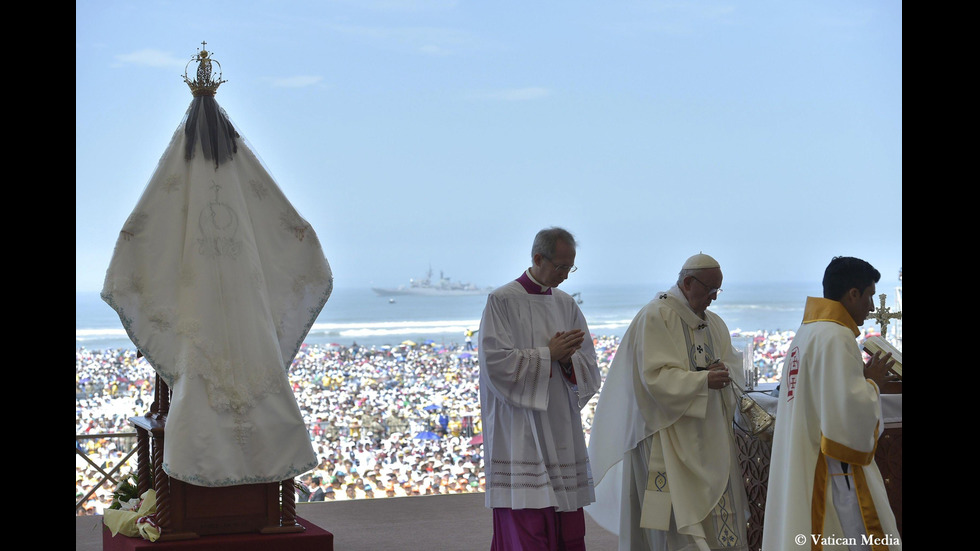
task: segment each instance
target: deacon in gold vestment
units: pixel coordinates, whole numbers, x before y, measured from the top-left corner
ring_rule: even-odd
[[[899,534],[880,473],[874,459],[877,440],[883,428],[879,389],[890,385],[895,377],[888,373],[891,357],[874,355],[866,365],[856,340],[867,314],[874,308],[873,299],[880,273],[864,260],[837,256],[826,269],[823,282],[824,298],[807,297],[803,323],[792,341],[782,373],[770,467],[763,539],[763,551],[778,551],[802,549],[845,550],[901,550]]]

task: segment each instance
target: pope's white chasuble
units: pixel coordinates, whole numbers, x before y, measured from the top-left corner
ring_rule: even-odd
[[[708,390],[705,368],[718,359],[726,364],[733,380],[743,385],[741,356],[732,346],[728,329],[720,317],[708,310],[702,320],[690,308],[677,286],[661,293],[637,314],[623,338],[607,376],[594,419],[589,449],[596,476],[596,503],[585,509],[600,525],[620,535],[620,549],[746,549],[746,498],[732,432],[735,398],[731,389]]]

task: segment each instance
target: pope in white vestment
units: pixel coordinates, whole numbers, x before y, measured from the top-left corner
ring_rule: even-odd
[[[531,268],[519,278],[495,290],[489,295],[479,330],[480,392],[486,478],[486,504],[487,508],[516,510],[541,509],[572,513],[592,502],[594,494],[580,411],[598,390],[601,380],[593,344],[585,318],[572,297],[554,286],[566,277],[572,266],[549,266],[541,256],[537,273],[553,276],[555,271],[566,270],[557,280],[541,281],[534,279]],[[584,338],[564,366],[553,356],[548,344],[557,335],[576,330],[583,332]],[[496,542],[500,538],[495,534],[494,548],[513,548]]]
[[[882,478],[874,458],[878,437],[883,429],[879,389],[875,382],[865,378],[863,357],[855,338],[861,333],[852,315],[839,301],[808,296],[802,325],[792,341],[783,369],[771,459],[762,550],[773,551],[804,549],[854,549],[891,550],[902,549],[895,518],[890,506]]]
[[[732,427],[736,401],[729,381],[743,385],[741,354],[732,347],[729,329],[719,316],[705,308],[720,289],[706,287],[707,274],[718,278],[713,284],[720,286],[721,272],[716,261],[707,255],[696,255],[687,261],[676,286],[659,294],[637,314],[624,335],[608,373],[592,425],[589,451],[596,479],[596,503],[585,509],[601,526],[620,535],[619,551],[647,549],[669,550],[724,549],[747,549],[746,528],[748,512]],[[710,366],[717,366],[719,361],[729,370],[727,382],[709,384]]]

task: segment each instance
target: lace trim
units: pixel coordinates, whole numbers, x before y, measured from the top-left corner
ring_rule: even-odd
[[[571,463],[551,463],[545,464],[541,461],[529,460],[519,461],[491,460],[491,468],[488,472],[489,476],[488,487],[495,488],[520,488],[533,489],[551,486],[555,491],[569,492],[592,487],[592,480],[588,468],[588,459]],[[536,471],[528,472],[515,472],[507,466],[528,467],[536,467]],[[525,481],[520,479],[539,479],[543,477],[548,477],[543,480],[533,480]]]
[[[541,360],[540,353],[536,349],[531,352],[531,356],[535,361],[535,368],[532,381],[532,396],[537,396],[537,389],[539,381],[541,374]]]
[[[527,358],[525,356],[523,352],[519,352],[518,363],[517,369],[516,369],[514,377],[514,384],[518,383],[521,377],[521,373],[524,368],[524,364]]]
[[[526,368],[530,368],[532,361],[534,362],[534,371],[532,375],[531,384],[532,385],[531,396],[536,396],[538,386],[541,375],[541,357],[538,350],[533,349],[529,352],[522,350],[518,351],[518,364],[514,376],[513,383],[518,384],[522,377],[527,377]]]
[[[167,462],[163,464],[163,468],[166,473],[173,478],[199,486],[212,487],[222,487],[247,484],[258,484],[263,483],[278,482],[299,476],[309,471],[317,466],[318,461],[313,461],[308,464],[300,466],[290,466],[286,471],[281,474],[261,477],[259,476],[250,476],[238,478],[231,478],[227,477],[219,480],[213,480],[204,478],[198,475],[185,475],[172,470]]]

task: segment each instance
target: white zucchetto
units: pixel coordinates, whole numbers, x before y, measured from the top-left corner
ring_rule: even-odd
[[[682,268],[684,270],[710,269],[711,268],[720,268],[720,264],[712,257],[702,253],[694,255],[687,259]]]

